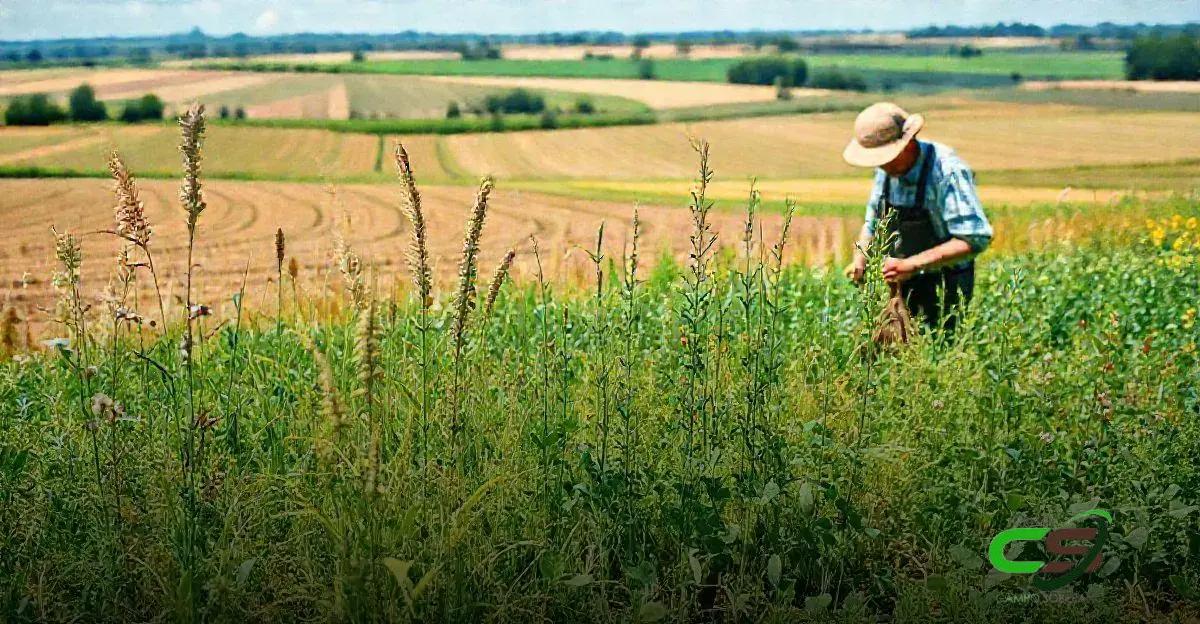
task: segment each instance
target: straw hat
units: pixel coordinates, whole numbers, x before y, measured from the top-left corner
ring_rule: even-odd
[[[894,103],[881,102],[872,105],[861,112],[856,119],[854,129],[855,136],[849,143],[843,153],[844,160],[851,165],[862,167],[879,167],[896,158],[904,148],[923,127],[924,119],[920,114],[910,115]]]

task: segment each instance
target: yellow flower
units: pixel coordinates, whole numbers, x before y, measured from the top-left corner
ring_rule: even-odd
[[[1178,214],[1171,216],[1170,226],[1176,229],[1180,228],[1183,223],[1183,217]]]
[[[1189,217],[1186,222],[1186,227],[1190,230],[1194,230],[1200,228],[1200,221],[1195,217]]]
[[[1150,234],[1151,240],[1154,246],[1160,246],[1163,242],[1165,238],[1165,232],[1162,228],[1157,228],[1152,230]]]
[[[1197,312],[1195,308],[1190,308],[1183,313],[1181,323],[1184,329],[1191,329],[1194,325]]]

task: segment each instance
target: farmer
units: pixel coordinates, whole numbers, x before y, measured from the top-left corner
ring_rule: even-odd
[[[877,226],[889,210],[894,211],[886,233],[896,235],[882,266],[883,278],[891,284],[898,285],[910,311],[931,327],[942,327],[952,332],[955,322],[952,309],[971,300],[974,284],[974,257],[988,246],[993,234],[976,191],[973,173],[951,148],[934,142],[915,139],[925,120],[918,114],[910,115],[895,104],[884,102],[871,105],[859,114],[854,126],[855,135],[843,152],[844,160],[854,166],[876,168],[873,187],[852,263],[846,269],[846,275],[857,283],[861,281],[868,261],[864,253],[876,234]]]

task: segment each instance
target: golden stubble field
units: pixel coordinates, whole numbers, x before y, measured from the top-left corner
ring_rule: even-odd
[[[688,145],[688,136],[704,137],[713,144],[712,165],[723,178],[795,179],[861,177],[867,175],[842,163],[840,155],[853,125],[853,112],[649,125],[524,132],[386,137],[385,144],[401,137],[428,181],[469,181],[489,173],[506,180],[614,180],[636,182],[664,180],[686,181],[694,176],[694,157]],[[954,147],[979,174],[991,171],[1032,171],[1071,167],[1163,164],[1200,159],[1200,113],[1116,111],[1054,105],[977,103],[971,106],[927,110],[924,138],[942,141]],[[378,139],[372,135],[301,129],[277,129],[214,125],[208,133],[209,172],[227,175],[368,181],[390,179],[389,172],[375,170]],[[109,148],[119,147],[137,172],[175,173],[177,132],[167,125],[151,127],[104,125],[43,128],[0,128],[0,165],[99,171]],[[1114,179],[1111,188],[1126,188],[1125,180]]]
[[[341,285],[332,260],[333,234],[349,216],[348,241],[377,271],[377,288],[406,287],[408,277],[404,259],[410,228],[400,209],[398,184],[327,186],[297,183],[210,181],[205,185],[208,208],[201,216],[197,248],[197,300],[214,307],[228,301],[246,275],[248,291],[265,300],[248,302],[258,310],[271,310],[273,288],[262,288],[275,277],[274,240],[276,227],[285,230],[288,255],[299,263],[298,287],[305,293],[321,297],[335,294]],[[111,182],[98,179],[0,179],[0,221],[8,225],[0,239],[0,301],[11,303],[27,314],[50,304],[55,294],[49,280],[55,264],[51,226],[83,236],[83,284],[89,296],[100,295],[112,272],[119,241],[103,231],[113,227]],[[519,253],[513,272],[515,280],[527,279],[535,273],[530,236],[539,238],[545,272],[552,279],[586,280],[591,270],[583,247],[593,248],[599,223],[606,222],[605,253],[617,260],[628,237],[632,206],[624,203],[595,202],[509,189],[501,187],[492,196],[481,251],[481,275],[485,277],[509,247]],[[178,201],[178,182],[146,179],[138,183],[154,233],[152,247],[169,299],[181,294],[186,236],[184,215]],[[474,192],[470,187],[423,186],[422,190],[436,275],[446,288],[456,271],[464,225]],[[846,254],[857,221],[839,216],[795,218],[790,239],[792,257],[814,261]],[[687,244],[688,212],[679,207],[641,206],[643,258],[649,262],[667,251],[682,259]],[[741,227],[741,216],[733,210],[713,213],[713,224],[726,244],[734,245]],[[762,215],[763,234],[770,241],[778,237],[782,219],[778,214]]]

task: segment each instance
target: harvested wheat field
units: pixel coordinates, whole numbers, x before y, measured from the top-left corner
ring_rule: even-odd
[[[599,179],[686,179],[692,175],[687,135],[706,137],[715,146],[711,163],[724,176],[760,176],[766,178],[859,175],[840,158],[854,120],[854,113],[834,113],[646,126],[446,136],[446,154],[462,171],[475,175],[490,171],[504,177],[526,179],[594,178]],[[1074,166],[1166,162],[1200,158],[1200,114],[1176,112],[1108,112],[1054,105],[1001,104],[976,106],[972,109],[926,110],[926,127],[921,138],[943,141],[954,147],[977,171],[1050,168]]]
[[[610,55],[617,59],[630,57],[634,50],[631,45],[566,45],[562,46],[546,45],[514,45],[503,47],[503,57],[507,59],[522,60],[574,60],[583,59],[589,53],[595,56]],[[754,48],[744,45],[694,45],[685,57],[696,59],[719,58],[733,58],[754,53]],[[640,55],[645,58],[674,58],[682,56],[674,44],[659,44],[647,46]]]
[[[132,99],[152,92],[168,103],[186,102],[216,93],[266,84],[288,78],[288,74],[229,72],[196,70],[129,69],[79,69],[71,71],[51,74],[35,79],[21,79],[23,71],[0,72],[0,98],[34,93],[63,94],[86,82],[94,88],[99,99],[108,100]]]
[[[212,181],[204,185],[208,207],[200,219],[197,248],[199,300],[214,307],[228,301],[246,274],[250,291],[263,298],[272,291],[263,287],[275,272],[273,240],[277,227],[286,233],[288,256],[298,259],[300,288],[310,295],[332,295],[339,283],[330,263],[333,233],[343,214],[349,217],[348,242],[377,269],[380,289],[407,282],[403,260],[410,228],[400,209],[399,185],[349,185],[333,189],[314,184]],[[49,280],[55,262],[51,226],[83,235],[83,280],[89,292],[99,292],[111,273],[118,242],[112,235],[99,232],[113,228],[111,182],[94,179],[56,180],[21,179],[0,181],[0,218],[11,224],[0,241],[0,300],[14,301],[27,310],[47,304],[53,295]],[[599,223],[607,221],[606,252],[618,258],[631,214],[630,204],[586,201],[508,189],[502,186],[493,195],[483,238],[482,265],[488,271],[510,246],[520,253],[513,274],[518,278],[532,275],[529,235],[539,237],[546,274],[559,278],[585,278],[589,269],[583,247],[593,246]],[[154,233],[152,247],[168,297],[180,292],[186,240],[184,215],[178,204],[178,182],[167,180],[141,180],[139,186]],[[422,192],[428,223],[434,269],[444,287],[453,276],[461,249],[462,230],[474,192],[473,188],[424,186]],[[811,261],[826,260],[845,252],[856,224],[852,218],[832,217],[798,217],[790,233],[795,257]],[[689,213],[675,208],[644,205],[640,210],[646,254],[665,249],[682,258]],[[728,233],[737,232],[741,217],[731,210],[713,215],[714,229]],[[765,236],[778,237],[780,215],[763,215]]]
[[[336,179],[379,178],[374,169],[379,140],[371,135],[340,133],[321,130],[215,126],[208,131],[207,144],[214,158],[206,164],[206,173],[221,176],[319,179],[324,176]],[[27,147],[0,155],[6,165],[33,166],[56,170],[100,172],[112,147],[119,148],[136,172],[159,175],[174,175],[178,170],[178,131],[167,125],[100,125],[44,128],[27,130],[0,127],[0,144],[7,144],[4,138],[11,132],[23,139]]]
[[[739,85],[707,82],[657,81],[612,79],[517,77],[494,77],[490,76],[468,77],[445,76],[433,78],[445,83],[508,88],[518,87],[615,96],[636,100],[656,110],[684,107],[753,102],[768,102],[776,99],[776,89],[769,86]],[[828,90],[799,88],[791,90],[794,97],[811,97],[830,95]]]
[[[1064,81],[1028,81],[1021,84],[1022,88],[1035,91],[1059,89],[1071,90],[1130,91],[1142,93],[1200,93],[1200,81],[1161,81],[1139,80],[1066,80]]]
[[[180,59],[162,62],[162,67],[186,67],[201,66],[216,63],[241,63],[245,62],[258,63],[319,64],[334,64],[352,62],[352,52],[323,52],[310,54],[297,53],[293,54],[271,54],[246,57],[211,57],[200,59]],[[398,50],[394,51],[379,51],[367,53],[369,60],[452,60],[462,57],[458,52],[426,50]]]

